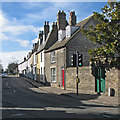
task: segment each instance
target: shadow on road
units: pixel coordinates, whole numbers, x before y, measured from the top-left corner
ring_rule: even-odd
[[[77,94],[73,93],[67,93],[59,95],[58,94],[48,93],[41,91],[37,92],[30,89],[29,90],[30,85],[24,80],[21,80],[21,78],[18,78],[12,77],[10,78],[3,79],[3,84],[2,82],[3,87],[2,94],[2,107],[4,108],[2,111],[3,118],[13,118],[58,118],[80,118],[85,119],[85,118],[89,119],[93,119],[114,118],[118,119],[118,115],[116,114],[114,114],[104,113],[104,109],[109,108],[118,108],[110,105],[93,104],[89,102],[87,102],[87,100],[96,99],[100,96],[96,95],[86,94],[79,94],[79,98],[74,98],[69,96],[74,96]],[[10,85],[10,89],[5,89],[6,85],[7,82],[9,87]],[[100,114],[99,114],[96,112],[100,110]],[[86,103],[83,103],[82,100],[86,101]],[[22,115],[20,115],[20,113],[25,113]],[[33,85],[32,88],[35,88]],[[13,91],[16,90],[16,92]]]

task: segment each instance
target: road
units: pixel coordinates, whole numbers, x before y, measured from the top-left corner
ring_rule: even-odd
[[[118,107],[114,106],[107,105],[95,103],[77,99],[67,96],[60,95],[54,94],[47,92],[40,90],[42,89],[36,88],[29,83],[23,79],[18,77],[9,77],[7,78],[3,78],[2,81],[2,107],[0,108],[2,111],[2,118],[73,118],[90,119],[94,119],[98,118],[100,119],[109,118],[113,119],[114,118],[118,119]]]

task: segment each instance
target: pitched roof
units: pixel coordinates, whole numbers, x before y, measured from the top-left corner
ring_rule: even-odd
[[[39,47],[36,53],[37,54],[43,50],[47,47],[49,46],[49,37],[50,39],[52,32],[53,34],[53,30],[51,30],[50,34],[49,32],[46,40],[46,41],[43,45],[43,42],[40,46],[40,49]]]
[[[65,47],[66,44],[74,38],[74,36],[80,32],[81,28],[83,28],[88,22],[90,20],[93,18],[93,15],[90,16],[76,24],[76,26],[79,26],[79,29],[73,33],[73,35],[71,37],[65,38],[61,41],[58,41],[54,44],[47,50],[44,52],[48,52],[58,49]]]
[[[93,14],[88,17],[84,19],[75,25],[78,26],[84,27],[84,25],[92,18],[93,18],[94,15]]]

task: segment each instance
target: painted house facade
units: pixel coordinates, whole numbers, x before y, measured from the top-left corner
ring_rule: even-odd
[[[49,23],[48,21],[46,25],[46,21],[44,27],[44,32],[40,32],[39,35],[39,47],[36,54],[37,58],[37,67],[38,65],[37,70],[37,79],[38,79],[37,81],[41,82],[45,84],[46,84],[45,71],[46,67],[45,69],[45,50],[52,46],[55,42],[56,42],[58,33],[57,30],[57,24],[54,22],[53,21],[52,29],[49,33]]]

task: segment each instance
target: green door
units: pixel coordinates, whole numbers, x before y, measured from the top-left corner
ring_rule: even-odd
[[[98,94],[100,92],[105,92],[105,69],[103,68],[97,67],[97,71],[96,69],[97,75],[96,73],[97,77],[96,75],[97,81],[97,90]],[[99,89],[99,87],[100,87],[100,88]]]
[[[101,92],[104,92],[105,94],[105,69],[104,68],[100,68],[100,74],[101,86]]]
[[[101,92],[100,91],[99,85],[100,87],[99,83],[100,85],[99,78],[100,74],[100,70],[97,66],[97,93]]]

